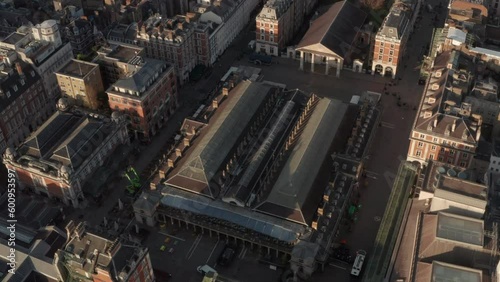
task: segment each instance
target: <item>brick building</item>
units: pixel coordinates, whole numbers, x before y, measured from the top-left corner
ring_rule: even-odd
[[[283,0],[269,0],[264,6],[256,19],[256,51],[270,55],[279,56],[279,53],[293,37],[296,31],[296,26],[293,22],[301,20],[294,18],[295,10],[300,8],[295,6],[298,3],[302,3],[302,1]],[[303,20],[303,15],[301,19]]]
[[[11,146],[16,147],[34,130],[47,119],[53,108],[53,106],[49,100],[40,76],[36,73],[32,67],[22,62],[18,62],[13,66],[4,65],[0,73],[0,153],[3,153],[6,148]]]
[[[93,62],[99,65],[101,69],[101,73],[105,87],[107,88],[118,80],[127,76],[127,74],[131,73],[135,70],[137,65],[143,63],[144,49],[136,46],[121,44],[123,45],[111,45],[108,47],[102,47],[97,51],[97,55],[94,59]]]
[[[90,109],[95,110],[101,106],[101,102],[99,100],[99,95],[104,95],[104,88],[100,71],[99,65],[79,60],[73,59],[60,69],[56,74],[57,80],[63,96],[72,102],[70,103]]]
[[[129,245],[121,242],[116,238],[108,238],[99,234],[93,233],[87,230],[84,223],[77,224],[72,221],[65,227],[68,234],[68,241],[64,248],[57,252],[54,262],[63,274],[64,281],[101,282],[147,282],[156,281],[154,275],[148,249],[135,245]]]
[[[372,74],[378,73],[384,75],[390,75],[395,78],[399,64],[405,51],[407,42],[411,29],[411,22],[412,12],[409,6],[401,2],[392,6],[390,11],[376,35],[373,53],[372,70]]]
[[[95,44],[92,24],[88,20],[82,19],[78,19],[69,23],[64,29],[65,36],[69,41],[73,50],[73,53],[75,57],[79,54],[86,56],[92,53],[92,48]]]
[[[434,67],[426,86],[410,137],[410,143],[407,160],[416,161],[426,165],[428,160],[435,160],[457,166],[468,168],[475,156],[481,135],[482,117],[473,113],[470,104],[461,103],[462,96],[471,87],[463,69],[449,69],[450,52],[443,52],[436,57]]]
[[[165,61],[174,66],[176,73],[181,84],[188,82],[190,73],[194,68],[197,63],[196,49],[195,40],[196,36],[189,17],[180,16],[170,19],[164,19],[158,14],[151,17],[145,21],[136,25],[120,25],[108,34],[108,39],[113,42],[121,42],[136,45],[145,49],[146,56],[156,59]]]
[[[153,59],[144,59],[142,64],[136,66],[136,71],[117,81],[107,90],[108,99],[110,108],[114,111],[120,111],[128,115],[130,119],[130,128],[134,133],[136,138],[144,138],[148,139],[156,134],[162,126],[166,124],[167,120],[177,107],[177,85],[176,78],[173,67],[162,61]]]
[[[65,99],[60,99],[57,112],[52,115],[49,119],[28,138],[18,150],[7,148],[3,160],[8,169],[15,171],[20,189],[28,189],[36,193],[60,200],[65,204],[79,207],[86,202],[82,189],[83,186],[102,165],[105,161],[120,144],[128,144],[129,140],[126,124],[126,120],[115,112],[111,120],[92,113],[88,113],[78,109],[72,109]]]

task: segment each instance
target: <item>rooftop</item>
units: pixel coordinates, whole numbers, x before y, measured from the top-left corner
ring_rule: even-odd
[[[428,276],[423,277],[419,277],[416,281],[443,281],[466,282],[483,282],[483,274],[481,270],[450,264],[437,261],[433,261],[431,266],[432,268]]]
[[[266,84],[248,81],[242,81],[232,89],[227,97],[227,101],[222,102],[220,106],[216,111],[210,122],[206,127],[202,129],[200,134],[187,152],[187,155],[182,158],[180,162],[168,177],[167,184],[176,187],[194,192],[203,194],[209,197],[216,198],[219,193],[219,185],[213,181],[215,176],[242,134],[247,128],[248,124],[262,105],[266,98],[276,89]]]
[[[444,196],[444,191],[456,194],[453,198],[463,204],[469,203],[474,206],[478,206],[484,208],[486,203],[486,186],[478,183],[474,181],[474,175],[473,171],[465,170],[459,167],[454,167],[447,164],[435,161],[430,161],[428,165],[423,190],[436,193],[435,197],[439,195]],[[450,196],[452,195],[448,194],[446,195]]]
[[[75,78],[79,78],[82,79],[86,76],[91,72],[94,71],[99,68],[99,65],[92,63],[84,61],[73,59],[70,61],[58,71],[55,73],[58,74],[68,76]]]
[[[312,219],[312,215],[318,203],[315,206],[307,201],[311,194],[315,190],[313,184],[323,164],[323,160],[326,158],[330,160],[331,147],[335,138],[342,135],[343,130],[342,126],[348,107],[348,105],[336,100],[325,99],[321,99],[314,109],[301,134],[293,148],[287,161],[282,168],[281,172],[266,200],[257,207],[257,210],[266,213],[305,224],[309,224]],[[317,187],[320,189],[319,193],[323,193],[324,187]]]
[[[268,0],[264,5],[264,6],[258,15],[257,18],[277,20],[281,18],[281,17],[291,6],[293,2],[292,0]]]
[[[465,58],[457,59],[451,72],[448,68],[450,64],[451,52],[443,52],[436,57],[434,67],[423,95],[417,116],[415,120],[414,129],[423,132],[430,132],[437,137],[439,136],[457,140],[459,142],[464,142],[476,146],[479,141],[477,137],[482,123],[481,119],[477,120],[473,114],[472,116],[470,105],[462,104],[463,95],[468,88],[469,78],[467,70],[463,69],[474,65],[465,61]]]
[[[391,8],[376,36],[383,36],[387,38],[401,39],[405,32],[406,32],[411,15],[411,10],[406,4],[400,3],[395,3]]]
[[[25,34],[17,32],[13,32],[7,37],[3,40],[1,41],[5,43],[14,45],[23,39],[28,35],[26,34]]]
[[[116,60],[123,63],[127,63],[134,64],[134,60],[143,52],[143,48],[127,45],[112,45],[109,47],[101,47],[97,52],[108,58]]]
[[[17,99],[23,94],[27,92],[36,82],[40,81],[40,76],[34,70],[30,65],[20,62],[22,73],[20,74],[16,68],[11,67],[4,65],[0,65],[0,69],[3,69],[0,72],[0,113],[2,112]]]
[[[33,133],[27,139],[19,150],[22,157],[17,162],[37,162],[35,161],[43,158],[44,162],[49,161],[58,166],[64,165],[76,170],[86,159],[89,155],[89,151],[92,152],[99,146],[105,136],[107,136],[114,129],[114,123],[104,118],[92,116],[78,111],[72,112],[65,112],[57,111],[41,126]],[[52,166],[44,165],[40,162],[39,166],[45,171],[49,173],[57,173],[57,171],[52,172]]]
[[[351,47],[357,35],[357,31],[360,30],[366,18],[366,13],[347,1],[341,1],[332,5],[330,9],[324,14],[317,18],[312,24],[300,42],[297,47],[297,51],[304,51],[344,58],[347,56],[349,51],[346,46]]]
[[[129,91],[133,91],[134,95],[139,96],[149,89],[149,87],[158,81],[159,75],[165,72],[168,68],[168,64],[164,61],[153,59],[148,58],[144,59],[140,60],[144,62],[141,66],[137,65],[135,71],[124,78],[122,78],[117,81],[109,88],[107,92],[111,92],[114,94],[119,94],[118,92],[124,93],[120,90],[122,89],[126,91],[125,93],[129,93]]]

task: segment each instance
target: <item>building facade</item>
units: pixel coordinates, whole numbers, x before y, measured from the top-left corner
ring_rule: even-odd
[[[177,76],[182,85],[189,80],[190,73],[196,65],[195,38],[194,30],[188,17],[177,16],[172,19],[164,19],[158,14],[151,17],[144,22],[136,25],[121,27],[127,30],[126,34],[121,30],[116,29],[110,32],[108,39],[112,41],[134,44],[144,48],[147,57],[165,61],[174,66]]]
[[[257,0],[220,0],[216,1],[202,0],[198,0],[194,10],[200,14],[200,21],[209,23],[209,21],[219,26],[215,35],[215,42],[216,49],[215,53],[217,57],[221,55],[228,48],[250,20],[250,15],[260,2]]]
[[[72,104],[84,107],[92,110],[96,110],[103,104],[99,100],[99,96],[104,94],[104,88],[99,65],[79,60],[73,59],[60,69],[56,74],[57,80],[63,97],[67,98]]]
[[[285,0],[271,0],[266,3],[256,19],[256,51],[270,55],[278,56],[280,51],[284,48],[294,35],[296,26],[294,22],[295,8],[296,10],[295,4],[299,1]]]
[[[7,147],[16,147],[23,142],[26,137],[47,119],[52,112],[53,107],[48,98],[40,76],[34,70],[31,66],[22,62],[18,62],[13,66],[4,66],[0,74],[0,152],[3,153]]]
[[[286,47],[288,43],[292,40],[298,30],[302,27],[305,17],[310,14],[318,1],[290,0],[268,0],[256,18],[256,51],[270,55],[279,56],[279,52]]]
[[[20,28],[18,31],[11,34],[0,43],[0,52],[9,63],[13,62],[18,58],[31,65],[42,78],[47,93],[53,105],[59,97],[60,92],[56,77],[54,72],[64,65],[73,58],[71,43],[62,41],[58,25],[55,20],[48,20],[30,28],[26,26]]]
[[[155,135],[166,123],[177,107],[177,82],[173,67],[162,61],[153,59],[144,59],[144,63],[138,66],[136,71],[114,83],[107,91],[108,99],[110,108],[114,111],[119,111],[127,114],[130,120],[130,128],[134,133],[136,138],[143,138],[148,139]]]
[[[65,36],[69,41],[73,50],[73,53],[76,58],[78,55],[89,56],[92,52],[92,47],[94,47],[95,43],[92,24],[88,21],[83,19],[78,19],[73,21],[65,27],[64,32],[65,32]]]
[[[94,59],[93,62],[97,64],[101,67],[101,73],[105,87],[107,88],[120,79],[135,71],[137,65],[142,63],[145,52],[144,53],[144,48],[137,47],[132,45],[123,45],[112,45],[109,47],[102,47],[97,51],[97,55]]]
[[[99,234],[93,233],[86,229],[84,223],[76,224],[71,220],[66,229],[69,239],[65,247],[57,252],[54,261],[60,272],[64,274],[64,281],[73,281],[92,282],[96,281],[105,282],[147,282],[156,281],[154,275],[148,249],[135,245],[129,245],[121,242],[116,238],[108,238]]]
[[[403,3],[398,3],[393,5],[389,13],[376,35],[375,39],[375,43],[373,51],[372,72],[373,74],[378,73],[382,75],[390,75],[395,78],[399,64],[404,54],[408,38],[411,31],[411,22],[412,12],[409,6]]]
[[[449,69],[450,52],[443,52],[436,57],[434,69],[428,80],[410,137],[410,143],[407,160],[420,162],[425,166],[430,159],[456,166],[468,168],[473,161],[481,136],[481,127],[484,119],[478,114],[473,114],[470,104],[461,103],[461,95],[470,88],[470,83],[465,70]],[[455,86],[451,88],[445,86],[451,84]],[[459,97],[459,101],[454,97]]]
[[[82,189],[86,181],[91,178],[93,173],[97,171],[119,145],[129,143],[126,120],[117,113],[113,114],[112,120],[77,109],[73,110],[65,99],[60,99],[57,112],[52,115],[45,123],[28,138],[18,150],[7,148],[3,160],[7,168],[15,172],[20,189],[27,189],[37,194],[41,194],[61,201],[67,205],[71,205],[76,208],[84,205],[86,201]]]

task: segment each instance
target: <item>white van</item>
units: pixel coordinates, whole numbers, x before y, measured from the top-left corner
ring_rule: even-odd
[[[217,271],[208,265],[204,265],[202,266],[198,266],[197,271],[202,274],[205,275],[210,272],[217,273]]]
[[[352,104],[358,105],[360,101],[360,98],[362,98],[358,95],[353,95],[350,102]]]

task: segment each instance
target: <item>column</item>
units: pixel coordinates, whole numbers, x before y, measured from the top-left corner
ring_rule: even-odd
[[[303,70],[304,70],[304,52],[302,51],[300,51],[300,68],[298,69]]]
[[[312,53],[311,56],[312,54],[311,59],[311,72],[314,72],[315,58],[315,54]]]
[[[329,57],[325,57],[325,64],[326,62],[325,69],[325,75],[328,75],[329,73]]]
[[[337,64],[336,77],[340,77],[340,72],[342,65],[342,59],[338,59],[337,62]]]

